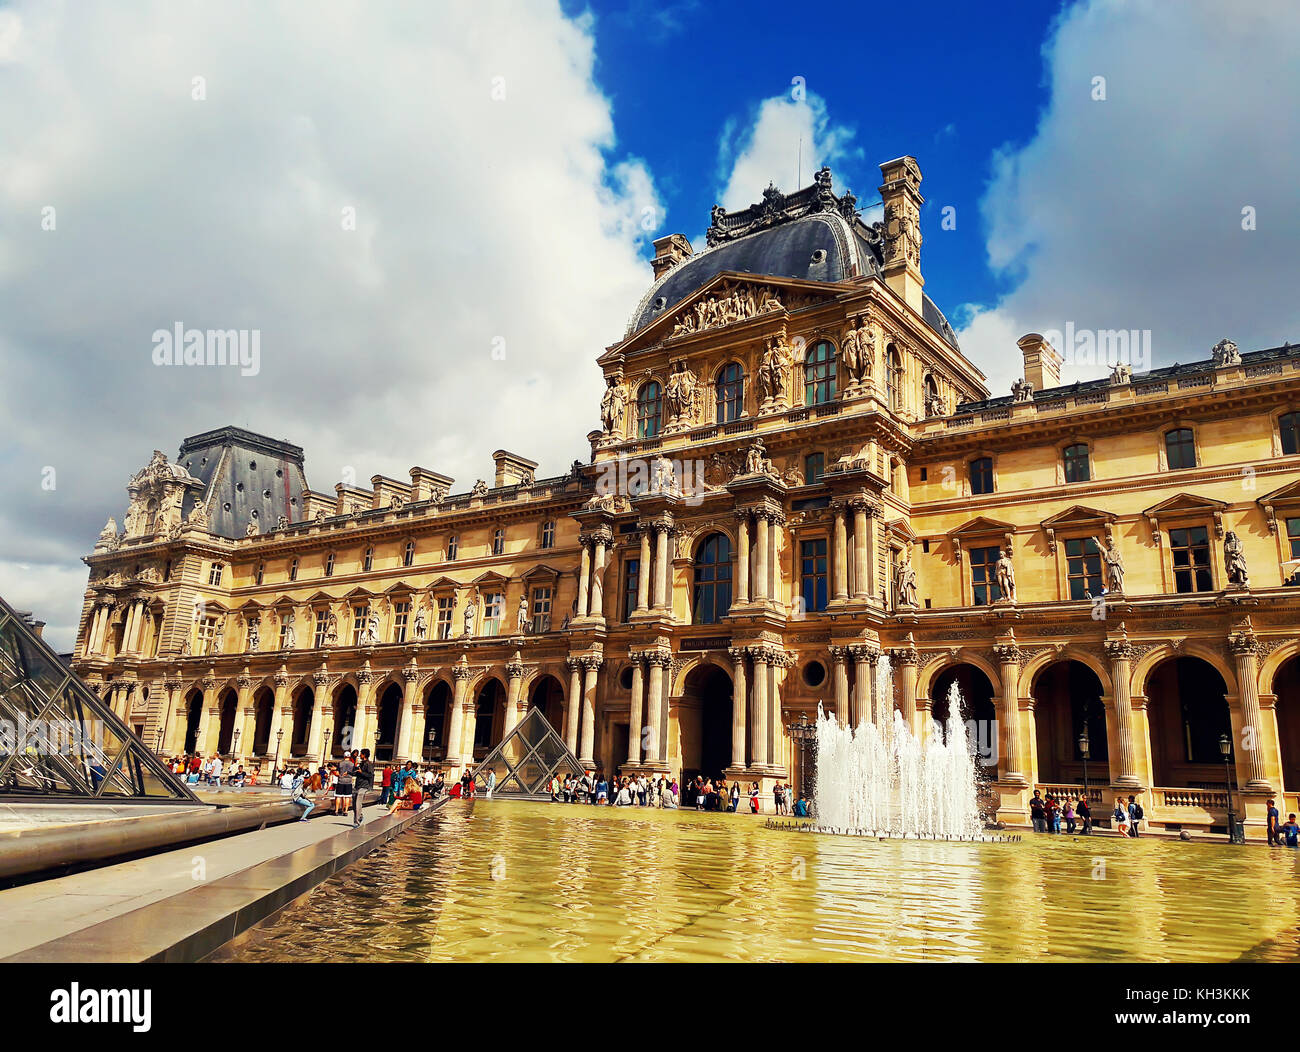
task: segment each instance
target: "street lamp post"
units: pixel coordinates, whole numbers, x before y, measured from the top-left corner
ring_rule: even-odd
[[[792,741],[797,745],[799,752],[799,767],[800,779],[799,788],[801,797],[808,797],[807,756],[807,746],[816,739],[816,726],[808,722],[807,714],[801,712],[797,722],[793,722],[787,726],[787,732]]]
[[[281,744],[284,732],[282,728],[277,731],[276,740],[276,750],[271,773],[272,780],[276,779],[276,774],[278,770],[278,762],[281,748]]]
[[[1231,765],[1232,743],[1228,734],[1224,733],[1220,736],[1219,743],[1220,752],[1224,760],[1225,768],[1225,781],[1227,789],[1228,802],[1227,815],[1229,844],[1244,844],[1244,835],[1239,834],[1237,823],[1232,791]]]
[[[324,730],[324,735],[322,741],[322,751],[320,761],[322,768],[332,756],[332,727],[326,723]]]
[[[234,728],[232,739],[231,756],[231,760],[237,760],[239,754],[238,747],[240,732],[240,728]]]
[[[1088,816],[1083,823],[1083,833],[1092,833],[1092,798],[1088,793],[1088,758],[1092,751],[1092,743],[1088,738],[1088,726],[1085,722],[1083,730],[1079,732],[1079,755],[1083,757],[1083,803],[1088,809]]]

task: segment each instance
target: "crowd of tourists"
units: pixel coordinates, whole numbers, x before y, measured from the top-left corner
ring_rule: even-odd
[[[693,808],[700,811],[718,811],[739,812],[743,809],[755,814],[760,812],[761,791],[758,782],[751,782],[746,789],[738,779],[728,783],[722,776],[715,780],[703,775],[688,779],[684,787],[672,774],[634,774],[610,779],[603,772],[588,771],[580,776],[554,776],[547,789],[553,802],[605,806],[654,807],[664,809]],[[777,783],[772,790],[772,806],[775,814],[807,817],[808,801],[801,796],[796,801],[790,784]]]

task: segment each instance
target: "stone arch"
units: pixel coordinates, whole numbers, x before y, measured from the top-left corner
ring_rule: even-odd
[[[1283,666],[1290,660],[1300,656],[1300,640],[1291,640],[1279,646],[1259,663],[1258,681],[1260,694],[1276,694],[1277,677]]]
[[[1142,682],[1150,734],[1153,784],[1174,787],[1199,787],[1207,783],[1217,785],[1223,782],[1223,764],[1219,748],[1220,737],[1224,734],[1233,740],[1231,698],[1232,687],[1216,666],[1199,654],[1178,652],[1164,655],[1149,669]]]
[[[1031,696],[1040,674],[1055,663],[1072,660],[1077,661],[1089,668],[1099,678],[1104,698],[1113,696],[1113,688],[1108,663],[1095,654],[1082,647],[1074,645],[1067,645],[1059,650],[1051,648],[1030,658],[1021,669],[1020,676],[1021,693],[1025,696]]]
[[[309,677],[303,677],[289,690],[290,708],[293,715],[293,731],[287,750],[289,757],[302,757],[307,753],[316,701],[317,691],[314,681]]]
[[[1223,679],[1229,696],[1238,696],[1239,689],[1234,672],[1223,654],[1201,644],[1189,641],[1177,647],[1167,643],[1156,646],[1134,663],[1131,674],[1132,695],[1146,695],[1149,680],[1156,667],[1168,659],[1180,657],[1198,657],[1214,667]]]
[[[1275,670],[1271,670],[1269,679],[1270,691],[1274,698],[1274,717],[1276,721],[1283,785],[1289,793],[1300,787],[1300,646],[1290,645],[1291,652]]]
[[[270,731],[273,719],[275,703],[273,687],[264,679],[253,689],[250,700],[254,711],[253,734],[253,741],[249,743],[245,751],[252,755],[267,756],[274,751],[274,743],[271,739]]]
[[[955,655],[947,653],[936,656],[922,666],[918,672],[917,691],[917,699],[929,699],[934,682],[948,667],[960,664],[971,664],[987,675],[996,699],[1003,695],[1003,685],[997,669],[984,655],[972,648],[960,648]]]
[[[1034,752],[1037,781],[1053,784],[1073,784],[1082,780],[1085,766],[1078,744],[1079,737],[1086,725],[1090,744],[1088,762],[1095,765],[1092,770],[1097,776],[1106,773],[1110,753],[1107,727],[1108,689],[1095,666],[1063,651],[1048,663],[1040,665],[1027,687],[1028,694],[1034,699]]]
[[[490,672],[478,680],[471,695],[474,712],[474,739],[470,746],[475,761],[499,744],[503,735],[505,712],[508,699],[508,687],[503,675]]]
[[[682,678],[680,692],[674,704],[680,749],[681,775],[684,785],[697,775],[716,780],[731,765],[734,695],[734,685],[731,670],[725,663],[706,657],[692,664]],[[684,805],[695,802],[683,796]]]
[[[566,687],[559,673],[543,673],[533,677],[522,689],[528,709],[536,707],[557,732],[562,730],[566,700]]]
[[[445,674],[436,674],[421,688],[420,702],[425,713],[423,742],[412,742],[411,748],[414,755],[426,761],[446,757],[447,735],[450,728],[452,708],[455,696],[454,684]]]

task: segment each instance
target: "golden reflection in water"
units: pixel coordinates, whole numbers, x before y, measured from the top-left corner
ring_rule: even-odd
[[[840,837],[767,830],[750,816],[481,800],[449,803],[420,828],[404,834],[217,952],[213,960],[331,960],[361,942],[374,960],[659,961],[1208,961],[1297,959],[1300,900],[1296,852],[1158,840],[1028,835],[1021,843],[975,844]]]

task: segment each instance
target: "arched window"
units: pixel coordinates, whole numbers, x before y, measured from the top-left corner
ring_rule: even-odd
[[[373,564],[373,547],[367,547],[364,552],[363,565],[363,572],[368,572],[372,570]]]
[[[658,437],[662,423],[662,391],[659,383],[652,380],[643,385],[637,396],[637,434],[640,439]]]
[[[1165,435],[1165,441],[1168,467],[1172,470],[1196,467],[1196,457],[1193,432],[1188,428],[1179,428],[1168,431]]]
[[[1282,455],[1292,455],[1300,453],[1300,413],[1293,412],[1282,415],[1279,419],[1279,427]]]
[[[716,421],[719,425],[739,420],[743,407],[744,386],[743,369],[739,363],[732,362],[723,366],[719,372],[715,383],[716,401]]]
[[[715,533],[705,538],[697,549],[694,564],[693,622],[697,624],[716,623],[727,613],[731,604],[731,592],[732,572],[730,542],[725,534]]]
[[[823,478],[825,467],[825,454],[821,452],[816,452],[807,455],[804,460],[805,483],[810,485],[819,482]]]
[[[414,541],[408,541],[404,547],[403,558],[403,566],[408,567],[413,565],[415,550],[415,545]]]
[[[886,370],[887,394],[888,404],[890,408],[896,411],[902,409],[903,383],[903,368],[901,358],[897,350],[891,345],[887,354]]]
[[[805,405],[814,405],[826,403],[834,399],[836,392],[836,374],[837,357],[835,348],[830,342],[822,340],[814,344],[807,354],[805,360]]]
[[[1062,454],[1063,458],[1064,478],[1067,483],[1090,481],[1090,471],[1089,448],[1085,443],[1078,443],[1064,447]]]

